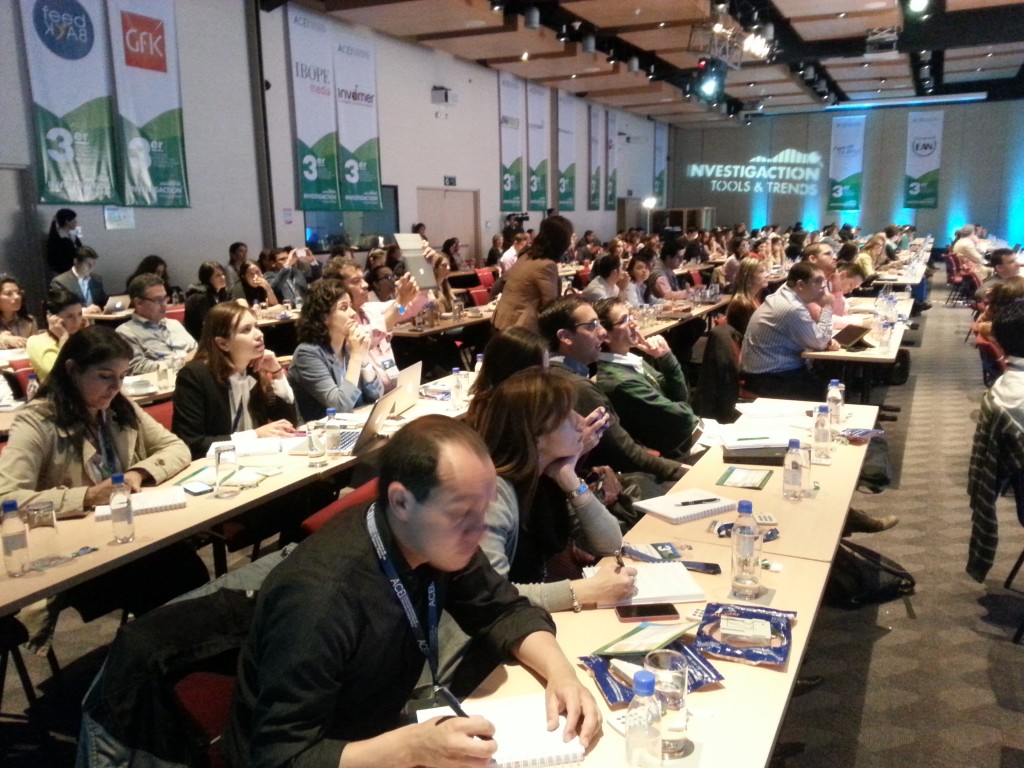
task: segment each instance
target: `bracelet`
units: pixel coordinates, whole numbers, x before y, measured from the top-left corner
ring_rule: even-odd
[[[271,375],[275,375],[283,370],[283,366],[279,366],[279,368],[273,371],[267,371],[267,373]]]
[[[571,502],[585,495],[589,491],[589,487],[584,480],[579,480],[579,486],[567,494],[567,499]]]
[[[575,613],[579,613],[582,611],[582,607],[578,600],[575,592],[572,586],[571,582],[569,582],[569,589],[571,597],[572,603],[572,611]]]

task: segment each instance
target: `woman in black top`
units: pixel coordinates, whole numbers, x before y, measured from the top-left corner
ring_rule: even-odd
[[[55,215],[50,226],[47,244],[47,262],[49,267],[54,273],[59,274],[66,272],[72,268],[75,254],[82,244],[74,231],[77,227],[77,214],[72,209],[62,208]]]
[[[197,340],[201,337],[203,325],[206,315],[213,306],[229,299],[226,289],[227,279],[224,267],[217,262],[212,260],[202,263],[197,274],[200,281],[190,286],[186,292],[184,325],[189,334]]]

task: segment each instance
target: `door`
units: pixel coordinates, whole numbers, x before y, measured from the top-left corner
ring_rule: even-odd
[[[451,237],[457,237],[461,245],[460,255],[465,259],[475,258],[481,265],[486,254],[480,252],[478,228],[479,216],[479,192],[474,190],[461,190],[426,188],[417,188],[417,218],[426,225],[428,239],[435,250],[440,250],[444,241]]]

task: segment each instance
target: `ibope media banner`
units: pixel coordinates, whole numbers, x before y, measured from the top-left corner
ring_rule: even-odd
[[[341,208],[348,211],[378,211],[382,208],[375,58],[375,49],[371,41],[335,30],[333,34],[334,42],[334,77],[339,148],[339,161]]]
[[[119,120],[121,160],[125,205],[139,207],[188,207],[189,199],[186,170],[174,3],[166,0],[107,0]]]
[[[322,14],[312,12],[290,4],[288,8],[290,58],[292,81],[293,113],[296,137],[297,207],[302,210],[340,210],[337,168],[338,139],[334,89],[335,82],[332,62],[334,43],[331,22]]]
[[[904,192],[904,207],[919,209],[935,209],[938,203],[940,166],[944,112],[940,110],[925,112],[909,112],[908,117],[908,124],[906,158],[906,170]]]
[[[68,203],[117,204],[122,201],[116,190],[114,121],[109,45],[104,8],[100,0],[21,0],[20,5],[33,101],[33,113],[39,151],[40,183],[40,202],[53,204]]]
[[[864,140],[865,116],[833,116],[829,179],[829,191],[828,210],[860,210]]]

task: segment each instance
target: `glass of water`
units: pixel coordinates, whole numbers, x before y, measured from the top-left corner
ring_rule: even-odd
[[[659,650],[648,653],[644,661],[644,669],[651,672],[655,678],[655,693],[661,705],[662,754],[666,760],[684,756],[692,751],[693,746],[687,736],[687,711],[686,704],[687,682],[687,660],[684,654],[673,650]]]
[[[227,498],[238,494],[240,490],[237,485],[228,485],[227,482],[238,470],[237,448],[232,444],[226,444],[215,448],[214,460],[216,484],[215,496],[219,498]]]

